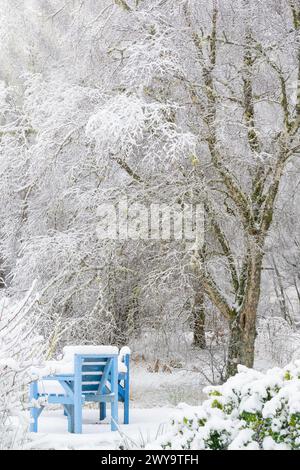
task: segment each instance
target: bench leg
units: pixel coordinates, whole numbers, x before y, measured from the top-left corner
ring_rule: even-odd
[[[126,376],[124,380],[124,424],[129,424],[129,416],[130,396],[130,355],[127,354],[125,357],[125,364],[127,368],[127,371]]]
[[[82,394],[82,366],[83,360],[81,355],[75,355],[75,366],[74,389],[73,397],[74,411],[74,433],[82,434],[82,411],[84,400]]]
[[[118,361],[117,363],[118,359],[119,358],[115,357],[113,359],[111,377],[111,392],[115,394],[111,403],[111,431],[117,431],[118,427]]]
[[[79,405],[78,403],[76,404],[75,402],[74,409],[74,433],[82,434],[82,406],[81,401]]]
[[[30,432],[38,433],[38,425],[39,409],[32,406],[31,405],[30,412],[31,419],[30,428]],[[33,400],[37,400],[38,398],[38,387],[37,382],[34,382],[30,384],[29,396],[30,402],[31,404]]]
[[[129,424],[129,393],[128,396],[125,392],[124,407],[124,424]]]
[[[104,420],[106,417],[106,404],[105,402],[101,402],[99,403],[100,415],[100,421]]]
[[[68,432],[70,433],[74,433],[74,406],[72,405],[64,405],[64,415],[67,416],[68,420]]]
[[[37,433],[38,431],[38,410],[35,408],[31,408],[31,419],[30,428],[30,432]]]

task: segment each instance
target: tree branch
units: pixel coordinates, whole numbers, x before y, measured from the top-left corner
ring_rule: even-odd
[[[214,305],[217,307],[220,312],[226,319],[230,320],[234,315],[233,311],[222,294],[219,290],[215,282],[209,273],[205,270],[203,262],[203,258],[199,253],[199,256],[193,256],[192,263],[194,268],[198,274],[201,283],[203,287],[206,294]]]
[[[113,161],[114,161],[132,178],[136,181],[140,183],[142,183],[144,182],[142,178],[127,164],[125,160],[119,157],[113,156],[112,157]]]
[[[124,9],[124,10],[128,12],[132,12],[132,10],[126,2],[125,0],[114,0],[117,5]]]
[[[237,294],[239,286],[238,276],[234,260],[234,257],[229,244],[227,238],[225,234],[218,223],[215,215],[212,209],[205,203],[205,210],[211,222],[213,230],[219,243],[221,246],[224,254],[227,258],[231,275],[232,283],[234,289]]]

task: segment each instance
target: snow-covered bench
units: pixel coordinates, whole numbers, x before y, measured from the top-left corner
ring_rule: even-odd
[[[37,433],[38,419],[47,403],[57,403],[63,405],[65,414],[68,418],[68,428],[70,432],[82,433],[82,408],[85,402],[98,402],[100,409],[100,419],[104,419],[106,415],[106,403],[110,401],[112,411],[111,428],[116,431],[118,422],[118,401],[122,401],[124,405],[124,424],[129,423],[129,376],[130,354],[129,348],[122,348],[119,355],[118,348],[110,346],[71,346],[64,348],[63,360],[59,361],[48,361],[43,369],[37,371],[37,380],[30,385],[30,397],[32,406],[31,411],[32,418],[31,431]]]

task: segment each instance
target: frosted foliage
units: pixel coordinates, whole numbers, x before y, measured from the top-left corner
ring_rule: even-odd
[[[300,358],[300,335],[297,329],[281,317],[269,317],[271,318],[260,319],[258,326],[258,335],[256,341],[257,354],[274,363],[274,365],[278,365],[282,366],[294,358],[296,359]]]
[[[87,134],[95,138],[101,150],[106,152],[110,147],[113,153],[121,150],[128,151],[139,142],[143,136],[145,123],[148,123],[149,127],[155,126],[159,120],[161,109],[159,105],[150,106],[147,109],[140,98],[123,95],[115,98],[111,100],[90,119],[87,126]]]
[[[0,299],[0,376],[1,380],[0,395],[0,449],[16,449],[23,446],[29,426],[28,397],[28,385],[32,379],[32,365],[38,365],[43,348],[42,343],[42,338],[36,334],[37,328],[36,322],[33,320],[31,312],[35,299],[29,294],[24,300],[18,303],[13,303],[7,298]]]
[[[174,31],[172,27],[168,26],[168,21],[167,17],[161,16],[155,17],[155,15],[141,12],[136,18],[137,23],[136,27],[145,32],[143,38],[127,48],[127,52],[128,58],[122,74],[124,78],[129,85],[142,91],[146,87],[151,86],[155,81],[168,80],[175,76],[180,77],[184,77],[184,70],[182,66],[180,56],[174,47]]]
[[[282,368],[269,369],[265,374],[239,365],[239,373],[220,386],[206,388],[206,392],[210,397],[197,410],[187,407],[185,413],[180,417],[174,418],[172,422],[172,432],[159,438],[153,445],[148,445],[148,449],[166,449],[235,450],[291,450],[300,448],[300,360]]]
[[[195,139],[193,135],[189,133],[184,133],[179,130],[177,126],[165,120],[165,116],[171,113],[172,107],[155,103],[149,103],[137,96],[124,94],[110,100],[93,116],[90,119],[86,128],[87,135],[94,138],[100,151],[104,156],[107,152],[110,154],[125,155],[135,151],[142,152],[145,159],[153,157],[159,152],[175,157],[182,155],[184,151],[190,150],[191,154],[195,147]]]
[[[69,126],[71,129],[82,124],[82,120],[89,115],[91,103],[93,104],[98,103],[102,96],[100,90],[96,90],[66,81],[63,75],[58,74],[46,81],[41,74],[36,74],[27,77],[25,82],[24,105],[24,111],[29,116],[32,127],[42,133],[63,131],[65,126]]]
[[[152,83],[154,79],[161,79],[177,73],[178,75],[182,74],[182,70],[180,66],[177,58],[172,56],[172,52],[164,47],[164,44],[155,42],[152,44],[151,39],[148,43],[142,44],[138,44],[128,50],[129,56],[126,69],[124,71],[124,77],[131,85],[136,87],[141,86],[148,86]]]

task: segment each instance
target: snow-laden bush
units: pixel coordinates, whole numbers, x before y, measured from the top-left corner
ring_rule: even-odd
[[[42,339],[36,333],[36,325],[32,320],[31,309],[35,301],[29,293],[28,295],[21,303],[12,303],[6,298],[0,299],[0,450],[5,449],[16,449],[22,447],[29,424],[28,401],[28,386],[31,380],[31,369],[34,364],[37,364],[42,352]]]
[[[236,450],[240,449],[257,450],[287,450],[300,449],[300,361],[296,361],[282,369],[278,368],[270,369],[265,374],[239,365],[239,373],[220,386],[208,387],[204,390],[210,397],[198,408],[187,408],[184,415],[173,419],[170,432],[159,439],[147,448],[218,450]]]

